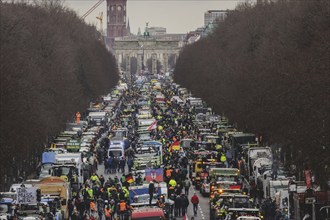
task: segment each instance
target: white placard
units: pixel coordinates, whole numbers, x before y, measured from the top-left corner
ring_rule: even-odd
[[[37,203],[37,188],[33,187],[19,187],[21,188],[17,188],[16,192],[17,194],[17,198],[18,204],[33,204]]]

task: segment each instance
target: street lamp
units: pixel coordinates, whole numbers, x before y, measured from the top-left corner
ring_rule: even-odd
[[[143,54],[142,52],[142,60],[141,58],[142,62],[142,66],[141,64],[142,72],[143,74],[144,70],[144,45],[142,44],[141,46]]]

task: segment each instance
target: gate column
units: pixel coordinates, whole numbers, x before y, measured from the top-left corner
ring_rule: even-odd
[[[158,54],[154,53],[152,55],[152,74],[157,74],[157,55]]]

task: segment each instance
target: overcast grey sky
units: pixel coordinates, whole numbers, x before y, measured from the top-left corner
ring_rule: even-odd
[[[204,12],[208,10],[219,10],[234,9],[237,4],[246,0],[127,0],[127,16],[130,22],[131,32],[136,34],[139,26],[143,32],[145,26],[145,22],[149,22],[149,26],[158,26],[167,28],[167,33],[186,33],[204,25]],[[80,15],[82,15],[92,7],[99,0],[65,0],[64,5],[76,11]],[[98,21],[96,18],[100,12],[103,12],[103,25],[106,29],[106,0],[89,15],[85,20],[89,23],[95,24],[99,27]]]

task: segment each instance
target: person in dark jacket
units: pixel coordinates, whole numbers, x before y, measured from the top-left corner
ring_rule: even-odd
[[[153,181],[150,181],[148,189],[149,197],[149,206],[151,206],[151,204],[155,190],[155,187]]]
[[[182,200],[181,196],[177,196],[175,200],[174,207],[175,205],[175,217],[179,217],[183,215],[181,215],[182,205]]]
[[[187,209],[189,205],[189,201],[187,197],[184,193],[181,194],[182,204],[182,216],[185,216],[186,212],[187,214]]]

